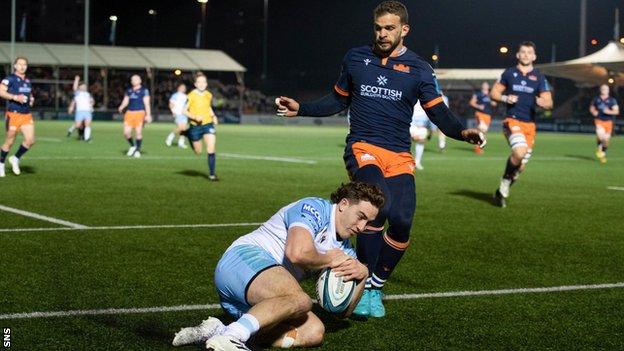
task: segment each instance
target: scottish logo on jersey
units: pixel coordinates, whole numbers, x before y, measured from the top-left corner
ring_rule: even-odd
[[[376,82],[378,86],[363,84],[360,87],[360,95],[363,96],[375,98],[380,98],[394,101],[398,101],[402,98],[403,92],[399,90],[391,89],[383,87],[389,84],[388,77],[381,75],[376,77]]]
[[[364,62],[367,67],[368,65],[371,61],[371,60],[367,58],[368,59],[364,59]]]

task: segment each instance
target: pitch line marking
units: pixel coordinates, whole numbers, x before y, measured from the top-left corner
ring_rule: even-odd
[[[624,191],[624,187],[610,186],[608,186],[607,189],[612,190],[620,191]]]
[[[264,160],[269,161],[292,163],[313,164],[317,164],[318,162],[314,160],[310,160],[291,157],[265,156],[259,155],[247,155],[231,153],[219,153],[218,156],[228,159]],[[45,157],[29,157],[29,159],[36,160],[133,160],[133,158],[121,156],[102,156],[98,157],[74,156],[49,156]],[[146,160],[194,160],[198,157],[190,156],[153,156],[145,155],[140,158]]]
[[[6,228],[0,229],[0,232],[26,232],[49,231],[63,231],[86,230],[115,230],[138,229],[147,229],[170,228],[205,228],[232,227],[255,226],[260,225],[264,223],[245,222],[243,223],[228,223],[206,224],[177,224],[155,225],[134,225],[112,226],[104,226],[90,227],[84,226],[80,228],[74,227],[33,228]]]
[[[55,218],[42,215],[35,213],[22,210],[6,206],[0,205],[0,210],[2,210],[20,215],[37,219],[57,224],[63,225],[70,228],[77,229],[87,229],[90,228],[84,225],[71,222]]]
[[[506,295],[517,294],[559,292],[604,289],[624,288],[624,282],[616,283],[594,284],[584,285],[575,285],[548,287],[506,289],[494,290],[460,291],[411,294],[385,295],[384,300],[409,300],[435,298]],[[200,310],[211,310],[220,308],[220,304],[206,304],[204,305],[188,305],[168,306],[137,308],[118,308],[83,310],[55,311],[51,312],[35,312],[4,314],[0,314],[0,320],[15,319],[28,319],[41,318],[95,315],[128,314],[170,312]]]

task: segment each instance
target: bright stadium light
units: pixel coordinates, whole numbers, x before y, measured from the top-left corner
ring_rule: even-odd
[[[438,61],[439,57],[437,56],[439,55],[433,54],[431,57],[433,61]]]
[[[616,81],[612,78],[609,78],[608,81],[609,84],[612,84]]]
[[[198,2],[203,4],[208,3],[208,0],[197,0]]]
[[[182,71],[180,69],[176,69],[174,72],[175,75],[177,76],[181,75]]]
[[[149,15],[156,15],[157,13],[157,11],[153,9],[149,9],[148,12]]]
[[[502,46],[499,48],[499,52],[503,54],[504,54],[508,53],[509,49],[505,46]]]
[[[114,22],[118,20],[118,17],[115,15],[111,15],[109,18],[110,20]]]
[[[623,44],[624,44],[624,37],[620,38],[619,42]]]

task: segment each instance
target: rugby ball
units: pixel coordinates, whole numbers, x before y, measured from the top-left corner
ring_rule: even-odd
[[[342,277],[336,277],[335,273],[329,268],[326,269],[322,270],[318,278],[316,286],[317,297],[319,305],[325,310],[331,313],[341,313],[345,311],[351,302],[356,286],[355,280],[345,282]]]

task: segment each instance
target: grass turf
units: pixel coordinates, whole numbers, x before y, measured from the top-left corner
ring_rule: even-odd
[[[425,152],[424,170],[416,175],[418,206],[412,231],[412,244],[384,291],[390,294],[624,282],[624,225],[618,214],[624,202],[624,192],[606,189],[610,186],[624,187],[624,152],[617,137],[613,141],[607,165],[601,166],[593,157],[595,142],[593,136],[539,133],[532,161],[514,188],[506,210],[491,206],[490,197],[498,183],[509,150],[499,133],[491,133],[485,155],[474,155],[469,145],[450,141],[447,153]],[[339,183],[347,180],[341,159],[346,128],[330,127],[238,126],[219,126],[217,170],[222,182],[208,183],[206,156],[196,157],[189,151],[163,146],[171,125],[153,124],[146,129],[142,159],[124,157],[125,145],[119,123],[94,123],[93,141],[88,144],[64,137],[67,123],[37,122],[38,144],[22,159],[23,174],[16,178],[7,167],[7,177],[0,180],[0,204],[90,226],[263,222],[283,205],[304,196],[327,196]],[[155,228],[116,230],[0,232],[1,302],[0,313],[164,306],[218,303],[212,280],[214,266],[224,249],[238,236],[253,229],[249,226],[217,228]],[[328,328],[324,349],[380,350],[449,349],[624,349],[624,289],[550,293],[389,301],[387,319],[365,321],[339,321],[323,314]],[[195,324],[209,314],[222,316],[219,310],[92,316],[0,320],[0,328],[11,327],[12,350],[54,349],[127,350],[168,349],[173,333],[182,326]],[[58,227],[59,225],[0,211],[1,228]],[[281,157],[285,159],[263,161],[255,156]]]

